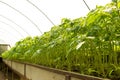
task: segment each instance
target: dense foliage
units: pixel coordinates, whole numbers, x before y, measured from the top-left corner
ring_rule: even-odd
[[[12,60],[16,60],[33,63],[51,67],[65,70],[77,72],[83,74],[91,75],[100,77],[116,79],[120,79],[120,28],[120,2],[113,2],[104,6],[97,6],[96,9],[89,12],[86,17],[82,17],[77,19],[72,20],[64,18],[62,20],[60,25],[52,27],[50,31],[45,33],[41,36],[32,37],[28,37],[16,43],[16,45],[8,51],[2,54],[2,57],[6,59]]]

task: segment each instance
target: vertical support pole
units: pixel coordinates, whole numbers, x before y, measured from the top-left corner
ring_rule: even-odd
[[[13,76],[14,78],[13,74],[13,70],[12,72],[12,77],[11,75],[12,79],[13,80],[14,80]],[[12,67],[12,60],[11,62],[11,69]]]
[[[26,64],[24,64],[24,77],[20,77],[22,78],[19,80],[26,80]]]
[[[10,67],[12,68],[12,61],[10,61],[11,63]]]
[[[5,72],[5,64],[4,63],[2,67],[4,74]]]
[[[9,76],[8,71],[8,66],[6,66],[6,75],[8,79],[8,74]]]
[[[3,70],[2,70],[6,77],[7,77],[6,73],[6,69],[5,71],[6,67],[4,63],[3,65]]]
[[[26,64],[24,64],[24,77],[26,77]]]
[[[12,70],[12,80],[14,80],[14,72]]]
[[[71,76],[70,75],[66,75],[65,78],[65,80],[71,80]]]
[[[4,71],[4,64],[2,62],[1,70]]]

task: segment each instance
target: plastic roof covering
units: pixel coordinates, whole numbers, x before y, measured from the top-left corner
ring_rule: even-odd
[[[64,18],[68,18],[72,19],[77,18],[83,16],[85,16],[89,11],[89,10],[85,4],[84,1],[88,4],[89,8],[91,9],[95,8],[96,5],[104,5],[109,2],[111,2],[111,0],[76,0],[0,0],[0,43],[14,44],[17,41],[21,39],[26,37],[27,36],[37,36],[42,34],[46,31],[50,30],[50,29],[52,26],[60,24],[61,19]]]

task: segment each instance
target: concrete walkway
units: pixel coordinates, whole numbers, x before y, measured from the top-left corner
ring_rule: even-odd
[[[2,72],[0,70],[0,80],[5,80],[5,78]]]

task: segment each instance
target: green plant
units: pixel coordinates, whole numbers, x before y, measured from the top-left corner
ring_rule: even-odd
[[[97,6],[96,9],[89,12],[86,17],[82,17],[77,19],[72,20],[64,18],[62,20],[60,25],[52,27],[50,31],[46,32],[41,36],[33,37],[28,37],[16,43],[15,47],[14,47],[10,50],[2,54],[2,57],[8,59],[23,61],[46,66],[65,70],[77,72],[82,74],[86,74],[101,77],[108,78],[112,78],[119,79],[120,71],[120,67],[119,69],[120,63],[120,53],[119,49],[120,43],[119,45],[120,37],[120,12],[119,14],[120,3],[118,0],[117,2],[113,2],[104,6]]]

